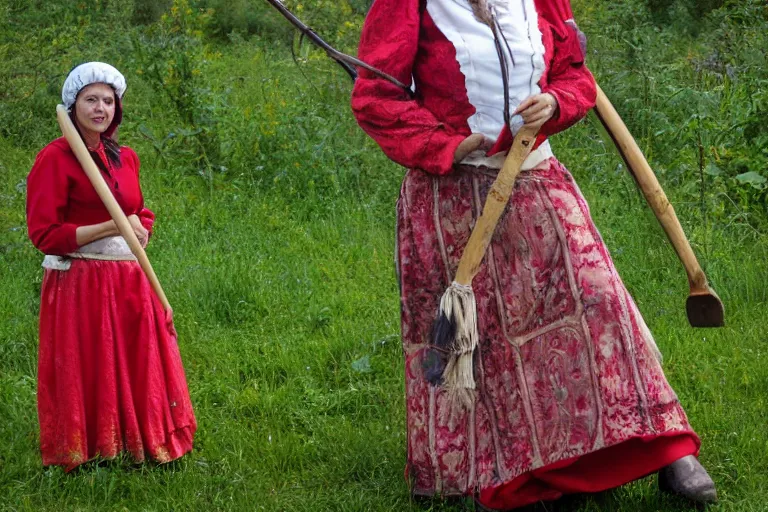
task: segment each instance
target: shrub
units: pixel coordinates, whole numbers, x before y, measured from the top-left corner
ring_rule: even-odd
[[[146,25],[154,23],[158,21],[163,13],[171,6],[171,0],[134,0],[134,7],[132,19],[133,23],[141,25]]]
[[[179,119],[179,126],[164,138],[172,137],[183,142],[173,146],[177,150],[175,156],[194,161],[196,169],[211,169],[221,159],[217,127],[219,121],[216,110],[217,99],[212,96],[210,89],[204,78],[205,71],[210,59],[217,55],[205,45],[204,36],[212,15],[212,11],[192,7],[187,0],[173,0],[169,11],[163,14],[158,22],[150,26],[138,35],[135,46],[135,54],[138,67],[136,72],[160,94],[164,96]],[[145,127],[142,132],[157,144],[160,137]]]

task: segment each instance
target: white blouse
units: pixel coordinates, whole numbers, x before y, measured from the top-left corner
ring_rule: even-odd
[[[477,112],[467,120],[473,133],[480,133],[495,141],[504,126],[504,100],[501,70],[490,28],[476,19],[470,6],[466,0],[427,0],[427,10],[437,26],[456,49],[458,63],[465,78],[468,97]],[[538,17],[533,0],[487,0],[494,12],[512,52],[511,59],[505,44],[501,44],[509,62],[514,63],[509,72],[510,109],[514,110],[526,97],[541,92],[538,83],[544,71],[544,48],[538,24]]]
[[[435,24],[456,49],[456,57],[465,80],[468,98],[477,111],[467,120],[472,133],[480,133],[493,142],[497,139],[504,125],[504,99],[501,69],[491,28],[477,20],[467,0],[428,0],[426,7]],[[502,40],[502,48],[510,65],[508,80],[511,112],[526,98],[541,92],[538,83],[544,71],[544,47],[538,23],[538,16],[533,0],[487,0],[497,19],[511,51],[511,56]],[[531,168],[552,155],[550,145],[546,141],[525,163],[524,168]],[[483,154],[472,154],[463,163],[500,167],[503,157],[486,160]],[[516,116],[512,120],[513,132],[523,124],[521,118]]]

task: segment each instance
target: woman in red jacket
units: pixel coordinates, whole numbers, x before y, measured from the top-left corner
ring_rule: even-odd
[[[576,27],[568,0],[375,0],[366,20],[359,49],[359,58],[414,88],[409,92],[365,70],[356,83],[351,104],[359,123],[393,161],[411,169],[405,176],[397,209],[397,262],[401,293],[402,332],[406,370],[408,475],[414,494],[475,495],[483,507],[509,509],[571,493],[598,492],[659,471],[659,486],[702,503],[716,500],[714,484],[696,458],[700,442],[662,371],[657,347],[637,308],[623,284],[590,217],[587,204],[568,171],[555,158],[546,137],[567,128],[586,115],[596,99],[596,83],[584,63],[586,41]],[[440,382],[446,356],[432,344],[430,333],[443,291],[449,286],[484,199],[510,145],[513,131],[525,122],[540,128],[536,146],[526,162],[474,282],[480,338],[474,359],[475,390],[469,407],[452,404]]]
[[[125,449],[139,462],[148,455],[161,463],[176,459],[191,450],[196,425],[175,335],[167,330],[164,310],[138,264],[64,138],[58,138],[41,150],[27,179],[27,222],[30,239],[45,256],[41,298],[38,376],[38,407],[43,464],[64,466],[67,471],[95,457],[113,458]],[[126,87],[123,75],[109,64],[90,62],[74,68],[64,83],[62,98],[77,129],[142,244],[147,245],[155,215],[145,207],[139,183],[139,160],[133,149],[118,146],[113,137],[122,119],[121,99]]]

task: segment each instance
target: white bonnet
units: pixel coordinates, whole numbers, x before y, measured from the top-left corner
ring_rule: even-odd
[[[70,72],[64,83],[62,91],[62,99],[65,107],[68,109],[74,104],[78,93],[85,87],[94,83],[105,83],[111,86],[115,89],[117,96],[121,99],[126,89],[126,82],[124,76],[115,68],[108,64],[100,62],[89,62],[77,66]]]

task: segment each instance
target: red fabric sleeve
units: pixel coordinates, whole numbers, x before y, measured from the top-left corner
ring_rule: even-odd
[[[434,114],[396,85],[363,69],[359,69],[359,75],[352,93],[352,109],[361,128],[376,141],[390,159],[408,168],[418,168],[434,174],[448,174],[452,169],[455,150],[465,137],[438,121]],[[419,0],[376,0],[368,13],[362,32],[359,48],[359,59],[393,76],[403,83],[410,84],[412,80],[412,71],[418,47],[420,20]]]
[[[580,33],[575,24],[569,0],[537,1],[537,7],[552,27],[554,54],[548,72],[546,83],[542,83],[542,92],[552,94],[558,101],[558,114],[542,126],[541,134],[550,135],[562,131],[571,126],[584,117],[595,104],[596,98],[596,82],[585,64],[585,54]]]
[[[62,163],[63,155],[60,149],[49,145],[39,153],[27,180],[27,203],[26,207],[28,235],[35,247],[45,254],[63,255],[78,250],[76,236],[77,225],[65,222],[68,205],[69,177]]]
[[[137,214],[143,227],[148,230],[149,234],[152,235],[152,230],[155,220],[155,214],[150,210],[146,208],[142,208]]]

